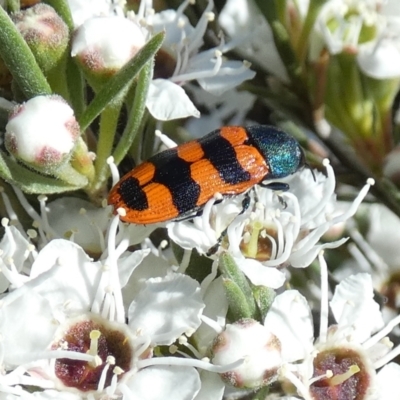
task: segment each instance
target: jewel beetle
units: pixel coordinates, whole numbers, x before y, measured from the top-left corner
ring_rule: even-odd
[[[203,206],[218,193],[225,197],[243,193],[257,184],[274,189],[287,190],[289,185],[279,182],[267,182],[291,175],[306,165],[303,151],[299,144],[292,136],[273,126],[256,125],[248,127],[226,126],[216,130],[199,139],[188,142],[156,154],[124,175],[109,193],[108,202],[116,210],[121,207],[127,212],[120,219],[126,222],[144,225],[172,220],[186,219],[200,215]]]

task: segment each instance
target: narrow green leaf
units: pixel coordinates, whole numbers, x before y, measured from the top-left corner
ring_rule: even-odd
[[[66,73],[67,83],[69,95],[69,100],[73,109],[74,109],[75,116],[78,120],[81,117],[86,107],[85,86],[83,75],[81,71],[75,62],[72,58],[68,57],[66,61]]]
[[[131,60],[103,86],[86,109],[79,120],[80,125],[82,130],[85,130],[96,117],[103,111],[105,107],[119,95],[121,91],[127,88],[146,63],[154,56],[161,46],[164,37],[164,33],[160,32],[148,41],[146,45],[137,53],[135,57]]]
[[[258,315],[258,311],[256,305],[253,295],[252,289],[250,284],[246,277],[237,265],[233,258],[227,253],[222,253],[219,259],[219,268],[224,278],[228,279],[233,282],[234,282],[238,289],[242,294],[247,304],[250,314],[251,315],[247,317],[257,319]],[[244,307],[241,304],[240,307]]]
[[[21,35],[8,15],[2,7],[0,7],[0,55],[15,80],[27,99],[29,99],[38,95],[51,94],[51,89],[46,79],[38,65],[33,54]]]
[[[0,152],[0,177],[9,183],[18,187],[26,193],[35,194],[49,194],[60,193],[68,191],[73,191],[81,188],[78,186],[68,184],[62,181],[48,176],[44,176],[21,165],[5,154]]]
[[[130,148],[138,132],[145,110],[146,101],[148,90],[153,74],[153,68],[154,62],[152,58],[142,69],[139,74],[133,103],[125,129],[113,154],[114,162],[118,165],[126,155]]]
[[[244,318],[253,318],[253,311],[249,304],[245,295],[239,286],[235,282],[230,279],[224,279],[223,284],[225,291],[226,296],[229,306],[229,314],[233,321],[234,322]]]
[[[271,288],[263,286],[255,286],[253,289],[253,295],[257,305],[260,312],[260,322],[263,322],[276,296],[276,292]]]

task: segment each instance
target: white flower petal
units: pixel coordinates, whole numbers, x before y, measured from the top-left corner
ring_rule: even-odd
[[[127,310],[131,303],[142,289],[146,286],[146,282],[149,278],[162,277],[166,276],[170,268],[170,264],[166,260],[161,257],[158,257],[151,253],[135,268],[127,283],[122,289],[124,304]]]
[[[207,371],[200,371],[201,383],[201,388],[198,394],[196,395],[195,400],[221,400],[224,394],[225,386],[218,374]]]
[[[134,331],[139,330],[150,336],[155,343],[168,345],[172,343],[182,334],[197,329],[201,322],[200,318],[204,305],[201,296],[199,284],[193,279],[187,276],[180,274],[175,274],[162,278],[153,278],[148,280],[145,287],[138,295],[129,307],[128,315],[130,328]]]
[[[129,254],[128,256],[119,258],[117,262],[118,262],[118,268],[119,276],[121,287],[124,287],[127,283],[133,271],[143,260],[150,252],[150,249],[145,249],[143,250],[138,250],[134,252]]]
[[[248,68],[244,68],[242,61],[227,61],[222,64],[221,68],[216,75],[212,77],[196,79],[203,89],[215,95],[220,95],[229,90],[239,85],[246,80],[250,80],[254,77],[256,73]],[[210,61],[209,69],[212,70],[213,66]]]
[[[36,286],[36,280],[32,279],[29,283],[34,288],[36,292],[41,294],[56,307],[61,306],[68,300],[69,310],[88,310],[94,298],[97,282],[103,272],[100,263],[93,263],[80,246],[68,241],[61,239],[57,239],[52,241],[41,250],[32,267],[31,278],[40,277],[43,273],[49,274],[48,280],[38,279],[40,283]]]
[[[313,347],[313,325],[311,311],[307,301],[297,290],[288,290],[277,296],[274,301],[265,319],[264,324],[271,332],[275,334],[282,344],[282,359],[288,362],[293,362],[304,358],[309,355]]]
[[[372,280],[370,275],[366,273],[360,273],[351,276],[338,284],[336,288],[330,304],[333,314],[341,329],[346,336],[346,329],[352,336],[352,340],[361,343],[371,336],[372,333],[383,327],[384,324],[378,303],[373,299],[373,293]]]
[[[92,203],[82,199],[73,197],[62,197],[52,202],[47,205],[48,211],[47,215],[49,224],[53,230],[57,233],[60,238],[65,238],[73,232],[73,240],[91,254],[101,254],[104,249],[101,247],[102,237],[107,228],[109,221],[109,209],[95,207]]]
[[[400,365],[393,362],[386,365],[379,371],[377,375],[377,379],[379,387],[379,400],[391,400],[395,399],[400,398],[400,385],[396,384],[400,381]]]
[[[200,389],[200,380],[198,372],[193,368],[189,367],[169,366],[152,366],[139,371],[126,383],[132,392],[132,399],[137,400],[158,400],[162,399],[185,400],[192,400]]]
[[[261,263],[256,260],[250,259],[240,259],[234,258],[240,268],[243,272],[250,280],[254,285],[260,285],[265,286],[276,289],[280,287],[284,284],[286,278],[284,273],[275,268],[263,266]]]
[[[13,292],[14,301],[10,301],[3,305],[0,315],[0,333],[2,338],[1,343],[4,354],[4,362],[6,366],[15,366],[30,362],[35,360],[35,355],[47,349],[51,343],[55,330],[59,327],[54,318],[53,307],[49,299],[42,296],[36,293],[31,288],[23,287]]]
[[[374,43],[369,43],[360,47],[357,57],[358,64],[363,72],[369,76],[378,79],[388,79],[400,77],[400,48],[393,39],[385,39],[387,38],[381,40],[378,44]]]
[[[206,306],[203,312],[203,314],[217,323],[222,328],[225,324],[226,316],[228,309],[228,302],[225,293],[222,281],[222,277],[220,277],[211,282],[203,297]],[[202,354],[205,354],[210,345],[218,333],[211,327],[204,322],[200,326],[197,330],[194,335],[197,345],[197,347]]]
[[[193,116],[194,117],[199,117],[200,113],[189,98],[183,89],[179,86],[167,80],[161,79],[156,79],[151,82],[146,101],[146,106],[153,117],[161,121],[165,121]]]

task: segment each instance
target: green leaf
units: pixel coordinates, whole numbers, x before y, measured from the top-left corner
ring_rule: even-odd
[[[127,63],[120,71],[110,78],[109,82],[102,87],[88,106],[78,121],[83,132],[90,124],[105,108],[112,101],[125,89],[129,86],[143,67],[156,53],[160,48],[165,35],[162,31],[148,41],[144,47],[136,54],[134,58]]]
[[[145,110],[146,100],[149,86],[152,79],[153,73],[154,60],[152,58],[143,68],[140,72],[138,77],[138,81],[136,86],[135,95],[132,107],[129,113],[127,124],[116,148],[113,154],[114,162],[118,165],[128,152],[138,132]]]
[[[38,65],[33,54],[21,35],[8,15],[2,7],[0,7],[0,55],[8,69],[9,69],[20,89],[24,94],[27,99],[40,95],[51,94],[51,89],[46,79]]]
[[[86,107],[85,88],[85,84],[82,72],[78,67],[76,63],[69,56],[66,61],[66,73],[67,83],[69,95],[69,100],[74,111],[75,117],[79,119],[83,113],[83,112]]]
[[[276,292],[271,288],[263,286],[255,286],[253,289],[253,295],[261,315],[260,322],[263,322],[276,296]]]
[[[253,318],[253,310],[248,301],[245,295],[241,289],[235,282],[230,279],[223,279],[223,284],[225,291],[226,296],[229,306],[229,314],[233,321],[234,322],[244,318]]]
[[[237,317],[241,318],[250,317],[248,318],[258,319],[258,310],[253,295],[252,289],[250,284],[246,277],[237,265],[233,258],[227,253],[222,253],[219,259],[219,268],[224,278],[235,284],[235,286],[229,284],[229,287],[232,292],[229,296],[234,300],[232,296],[236,296],[236,301],[244,301],[246,305],[243,304],[233,305],[234,308],[246,310],[251,314],[249,315],[242,315],[236,314],[235,318]],[[241,296],[236,290],[240,291]],[[231,302],[229,306],[232,306]]]
[[[34,171],[30,170],[16,162],[15,160],[5,154],[0,152],[0,177],[9,183],[18,187],[26,193],[35,194],[49,194],[60,193],[68,191],[72,191],[80,189],[80,187],[68,184],[60,180],[42,175]]]

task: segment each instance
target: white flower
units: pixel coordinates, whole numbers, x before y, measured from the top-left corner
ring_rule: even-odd
[[[155,14],[152,8],[152,2],[142,2],[138,15],[128,14],[129,17],[144,23],[155,33],[165,31],[166,35],[164,43],[156,58],[155,77],[151,84],[146,105],[152,115],[159,120],[167,120],[192,116],[198,118],[200,114],[181,86],[188,82],[196,80],[203,89],[215,94],[221,94],[226,91],[253,77],[255,73],[249,70],[249,64],[238,61],[223,60],[223,54],[233,47],[223,42],[216,48],[200,51],[208,22],[213,20],[214,16],[213,9],[213,2],[209,0],[206,8],[196,26],[191,26],[189,20],[183,13],[191,1],[185,0],[177,10],[165,10]]]
[[[199,138],[204,135],[204,132],[211,132],[225,125],[238,126],[244,126],[247,113],[253,108],[256,96],[248,92],[234,89],[229,90],[218,96],[216,96],[193,85],[187,84],[185,87],[189,90],[197,104],[208,110],[208,113],[202,113],[201,118],[190,118],[185,127],[193,138]]]
[[[72,57],[76,57],[79,62],[84,68],[93,73],[109,74],[118,70],[130,60],[140,49],[145,43],[145,36],[140,26],[134,22],[124,17],[114,16],[94,17],[87,20],[77,29],[73,38],[71,52]]]
[[[244,388],[258,388],[271,383],[277,379],[277,372],[282,362],[280,340],[265,327],[255,320],[249,319],[244,319],[231,324],[226,325],[224,331],[215,338],[211,347],[212,357],[212,363],[219,365],[225,365],[233,362],[241,358],[245,359],[244,363],[240,366],[221,375],[222,379],[235,387]]]
[[[395,357],[400,352],[399,348],[390,351],[393,345],[386,336],[398,322],[399,316],[382,329],[383,321],[378,304],[374,301],[371,277],[364,273],[351,276],[337,285],[330,305],[337,324],[328,327],[328,306],[327,265],[320,255],[321,275],[321,315],[319,336],[314,344],[313,326],[310,309],[305,298],[296,291],[287,291],[277,296],[263,324],[273,332],[282,343],[282,355],[294,361],[302,360],[302,363],[289,363],[281,368],[282,379],[289,379],[296,387],[300,396],[305,399],[336,396],[350,398],[356,394],[363,395],[365,399],[380,399],[378,381],[375,371]]]
[[[288,76],[284,65],[276,48],[271,28],[255,4],[253,0],[228,0],[226,3],[219,16],[219,23],[236,45],[237,49],[242,56],[251,60],[255,60],[266,70],[278,77],[284,82],[288,82]]]
[[[353,242],[348,248],[353,258],[342,264],[340,268],[335,272],[335,276],[340,279],[347,276],[352,273],[363,271],[371,274],[374,287],[385,299],[382,305],[382,311],[386,322],[398,315],[400,304],[399,278],[400,258],[399,240],[400,220],[394,213],[381,204],[370,204],[362,207],[360,216],[365,212],[368,217],[368,229],[364,237],[359,232],[354,221],[348,221],[347,228]],[[400,331],[397,327],[394,333],[398,336]]]
[[[99,16],[107,16],[113,13],[120,15],[122,12],[122,6],[126,3],[122,0],[119,0],[118,2],[111,0],[68,0],[68,5],[69,5],[75,28],[79,27],[81,25],[88,19],[92,17]]]
[[[2,225],[5,229],[4,235],[0,243],[0,293],[6,292],[10,285],[14,288],[21,286],[25,282],[26,278],[22,273],[23,269],[31,262],[34,252],[34,247],[28,240],[16,227],[8,225],[8,220],[3,218]]]
[[[329,0],[322,8],[316,22],[316,29],[321,35],[330,53],[337,54],[345,51],[357,55],[357,61],[362,71],[366,74],[377,79],[388,79],[400,76],[400,48],[398,41],[400,30],[400,11],[397,0],[390,0],[383,2],[379,0],[373,0],[362,2],[355,0]],[[313,42],[314,52],[319,53],[319,45]]]
[[[222,247],[226,247],[237,263],[253,284],[278,288],[284,283],[285,275],[274,267],[291,265],[296,268],[303,268],[308,266],[323,248],[339,247],[346,239],[331,243],[320,244],[319,240],[331,227],[346,220],[354,214],[370,187],[370,182],[364,187],[354,202],[340,215],[333,216],[335,209],[335,179],[333,170],[326,161],[327,177],[319,172],[315,173],[316,181],[309,170],[303,170],[281,181],[290,185],[290,190],[282,193],[279,198],[271,189],[259,187],[249,193],[251,200],[250,207],[243,212],[243,200],[245,195],[237,196],[232,199],[226,199],[220,204],[213,206],[217,198],[212,199],[205,205],[202,216],[194,218],[192,222],[183,221],[167,223],[168,233],[171,239],[185,249],[195,248],[201,253],[207,253],[222,238]]]
[[[200,388],[200,379],[192,364],[182,361],[184,369],[174,362],[177,358],[156,361],[152,357],[152,347],[158,344],[169,344],[184,333],[191,334],[200,324],[200,314],[204,306],[197,283],[187,276],[176,274],[161,278],[147,280],[126,314],[123,305],[121,288],[126,285],[133,271],[150,250],[139,250],[133,253],[126,252],[129,242],[129,232],[121,226],[117,246],[115,236],[119,217],[114,217],[108,235],[108,245],[99,261],[93,262],[77,244],[61,239],[52,240],[38,254],[30,270],[29,279],[12,292],[6,294],[1,300],[0,317],[2,367],[7,373],[2,381],[12,393],[15,385],[33,385],[43,389],[56,388],[62,392],[74,388],[82,393],[90,390],[95,398],[107,395],[142,392],[142,399],[154,399],[154,390],[144,395],[147,379],[157,378],[160,390],[179,399],[189,399],[194,397]],[[184,382],[181,386],[183,393],[175,395],[176,385],[171,385],[171,375]],[[196,367],[209,364],[194,360]],[[149,297],[149,293],[158,293],[158,297]],[[155,364],[167,364],[173,367],[159,366]],[[124,322],[128,316],[128,325]]]
[[[31,99],[21,105],[16,106],[13,111],[6,126],[5,143],[8,151],[27,164],[46,170],[59,166],[67,160],[71,153],[79,136],[80,130],[79,126],[74,116],[74,112],[64,99],[57,95],[50,95],[48,96],[38,96]]]

